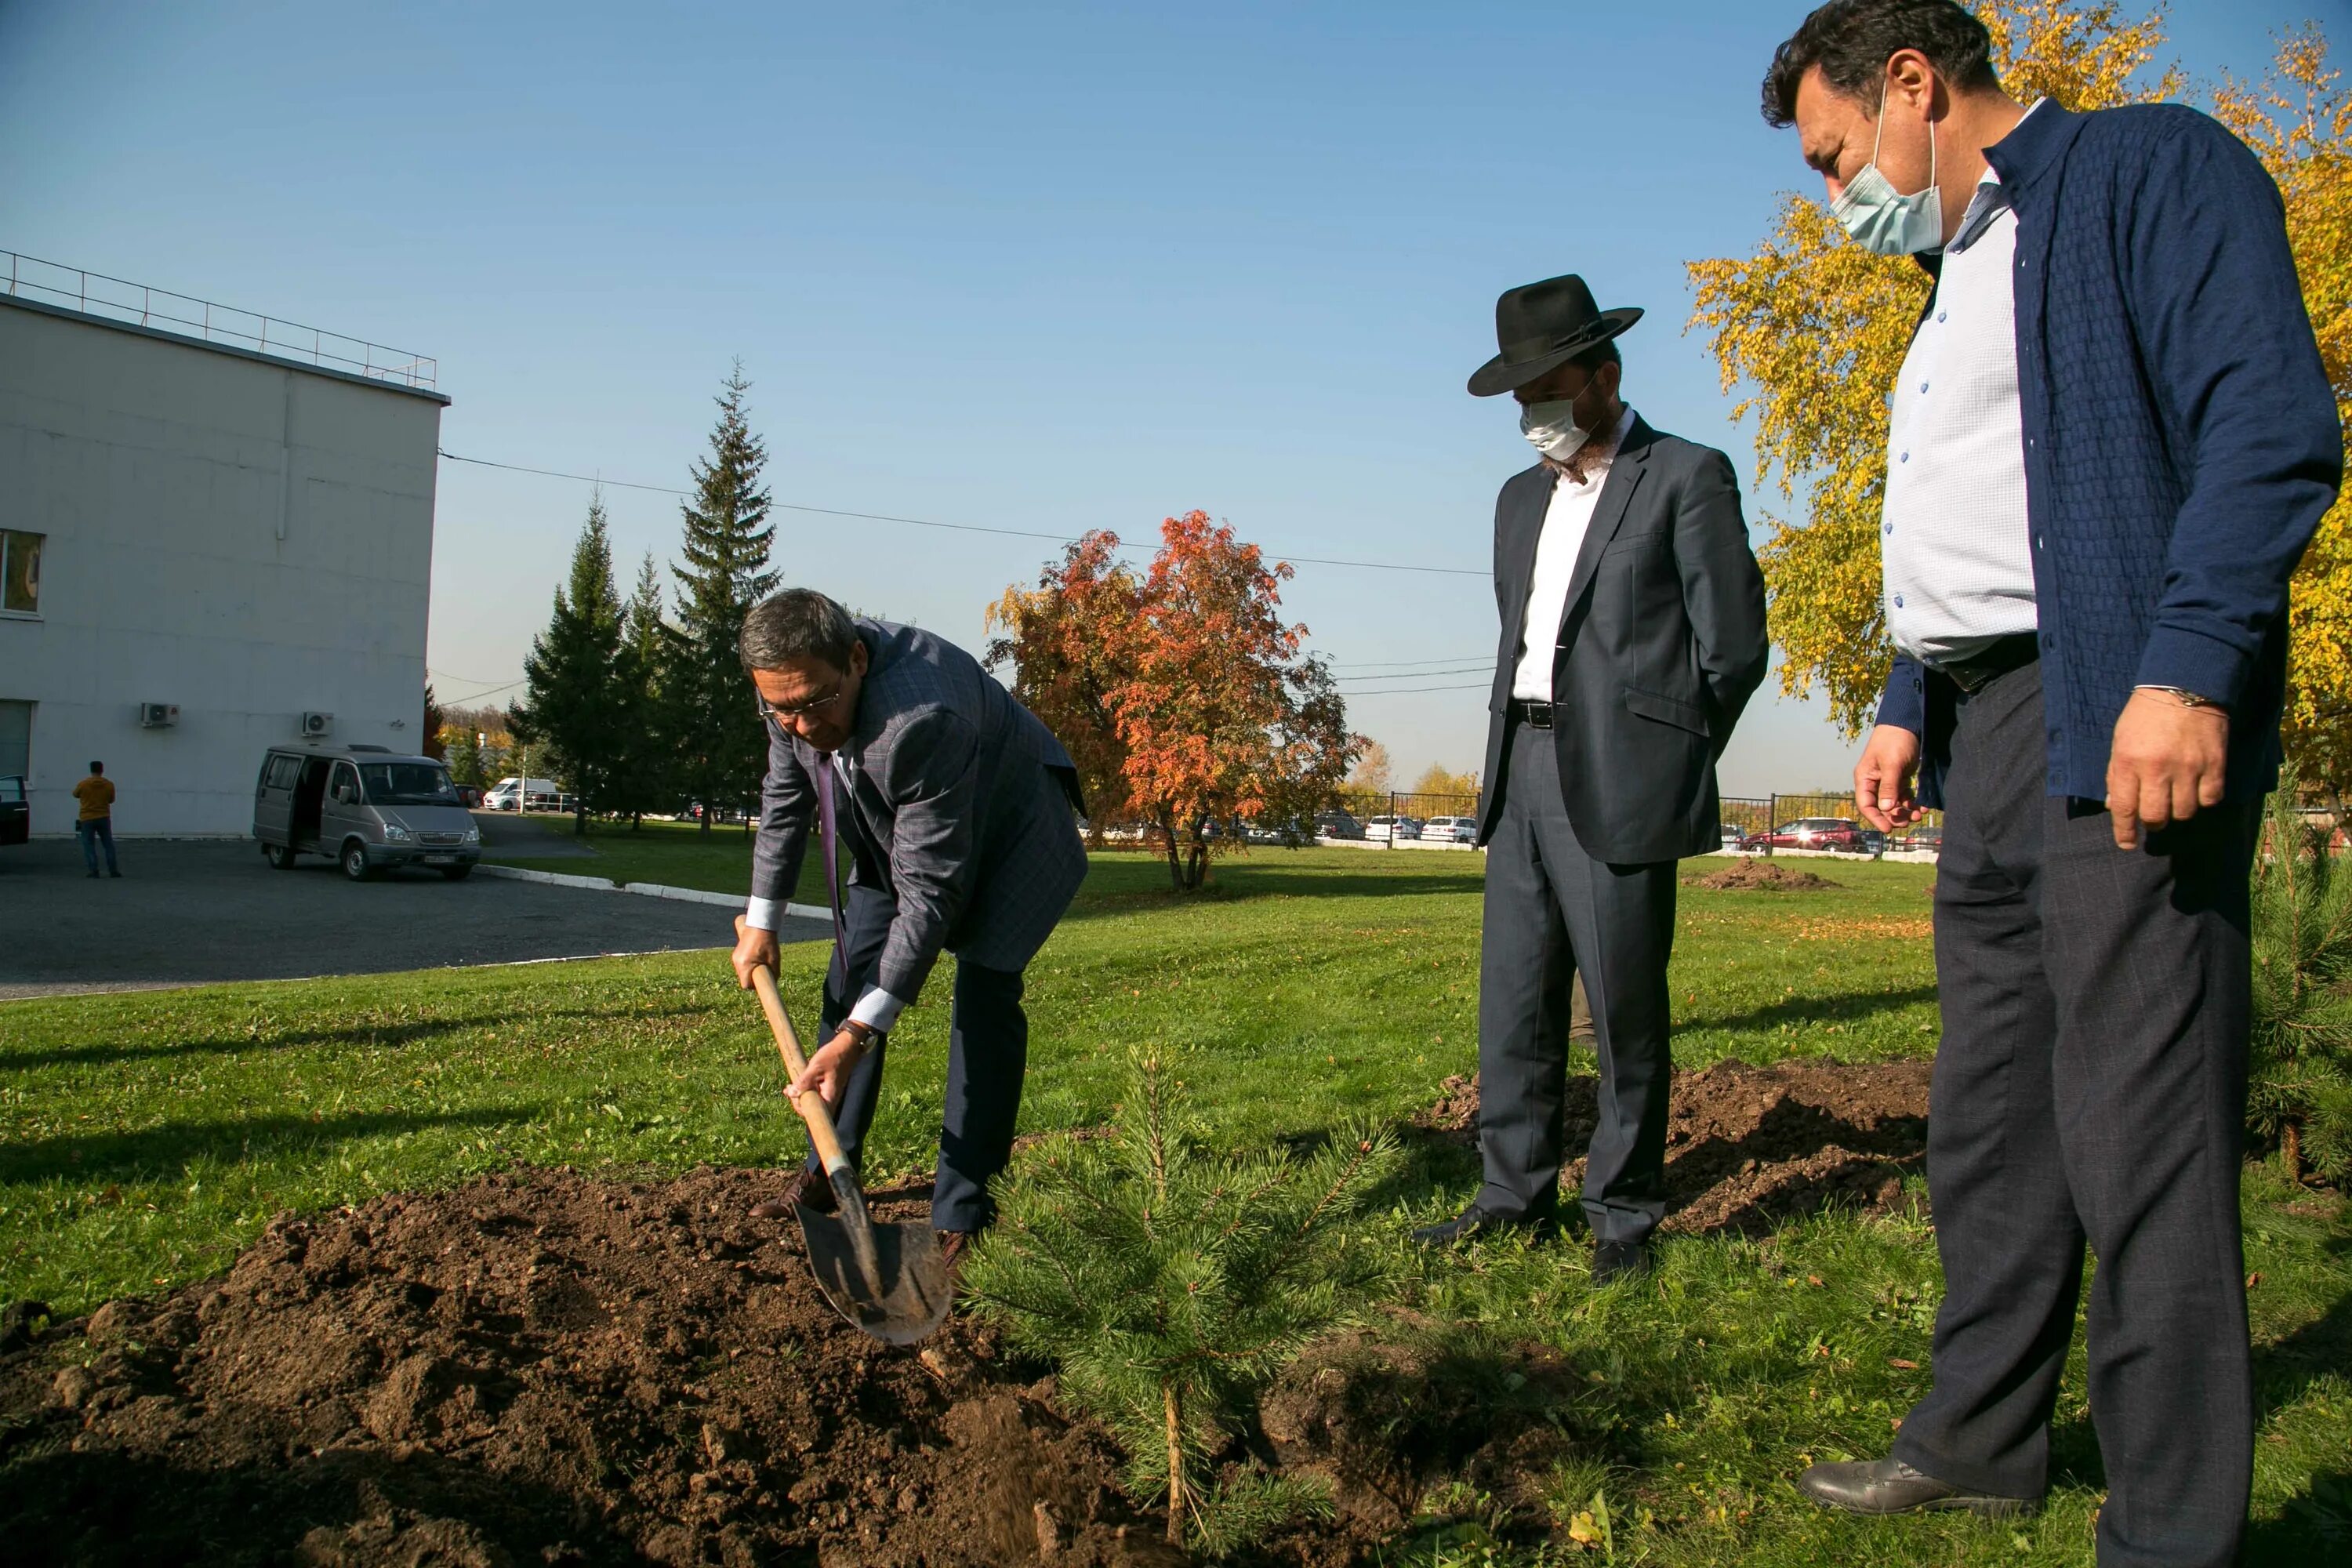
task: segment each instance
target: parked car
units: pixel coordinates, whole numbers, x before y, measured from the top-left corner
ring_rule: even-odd
[[[362,881],[394,866],[422,865],[454,881],[467,876],[480,858],[480,831],[464,807],[442,762],[421,756],[391,753],[385,748],[353,744],[341,747],[280,747],[266,752],[257,783],[252,831],[272,868],[288,870],[304,852],[335,858],[351,879]]]
[[[482,808],[484,800],[484,793],[480,788],[469,784],[457,784],[453,785],[458,795],[461,804],[470,810]]]
[[[1739,843],[1742,849],[1794,848],[1858,852],[1864,848],[1861,825],[1850,819],[1830,818],[1806,818],[1785,824],[1768,832],[1749,835]]]
[[[1378,816],[1365,821],[1363,836],[1369,842],[1399,842],[1418,840],[1420,834],[1419,825],[1410,816]]]
[[[1315,823],[1297,821],[1279,822],[1259,819],[1247,823],[1245,832],[1247,842],[1256,845],[1275,845],[1296,848],[1312,842],[1316,829]]]
[[[1747,836],[1738,826],[1728,823],[1718,823],[1721,847],[1727,849],[1744,848]]]
[[[1368,837],[1365,826],[1345,810],[1319,814],[1313,821],[1318,837],[1335,840],[1361,841]]]
[[[561,786],[551,780],[509,776],[500,780],[488,792],[483,802],[485,808],[496,811],[520,811],[525,809],[555,809],[562,799]]]
[[[1475,843],[1477,831],[1476,818],[1468,816],[1439,816],[1429,819],[1422,825],[1420,837],[1426,842],[1462,843]]]
[[[1895,841],[1894,847],[1902,850],[1939,852],[1942,836],[1940,825],[1919,825]]]
[[[16,846],[27,844],[29,837],[29,809],[26,780],[20,775],[0,775],[0,846]]]

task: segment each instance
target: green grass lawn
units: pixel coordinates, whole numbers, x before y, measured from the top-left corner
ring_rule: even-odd
[[[0,1298],[44,1298],[66,1313],[216,1271],[273,1215],[458,1182],[516,1161],[637,1172],[793,1160],[803,1148],[759,1012],[709,952],[12,1003],[0,1007]],[[1826,1217],[1789,1227],[1769,1245],[1710,1237],[1669,1240],[1658,1284],[1592,1292],[1579,1248],[1490,1246],[1419,1266],[1418,1304],[1466,1336],[1549,1341],[1591,1368],[1591,1464],[1555,1478],[1563,1509],[1610,1498],[1620,1562],[1721,1563],[2088,1562],[2098,1473],[2076,1369],[2060,1420],[2057,1491],[2047,1514],[2018,1528],[1953,1519],[1864,1523],[1813,1512],[1786,1485],[1806,1457],[1878,1454],[1927,1375],[1932,1313],[1939,1285],[1930,1234],[1916,1222]],[[1172,900],[1161,864],[1141,855],[1100,856],[1071,916],[1029,973],[1033,1042],[1024,1131],[1087,1127],[1107,1117],[1134,1045],[1175,1051],[1200,1112],[1234,1146],[1319,1131],[1354,1110],[1399,1121],[1433,1100],[1444,1076],[1473,1070],[1481,858],[1468,854],[1265,849],[1220,866],[1204,895]],[[1817,894],[1685,892],[1674,981],[1678,1061],[1920,1056],[1932,1048],[1936,1019],[1924,867],[1808,863],[1843,885]],[[2255,1562],[2307,1563],[2352,1538],[2352,1227],[2334,1196],[2290,1190],[2257,1168],[2246,1199],[2263,1405]],[[877,1178],[927,1169],[940,1114],[947,988],[936,981],[899,1029],[869,1163]],[[550,868],[741,890],[749,849],[740,833],[647,829],[657,837]],[[1401,1219],[1451,1210],[1475,1186],[1471,1156],[1439,1149],[1421,1154]],[[1459,1520],[1397,1548],[1391,1561],[1481,1563],[1496,1548]],[[813,1021],[823,947],[786,949],[786,999]]]

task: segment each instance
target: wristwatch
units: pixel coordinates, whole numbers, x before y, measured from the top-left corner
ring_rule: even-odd
[[[875,1040],[879,1037],[878,1032],[861,1021],[852,1018],[844,1021],[840,1026],[841,1031],[851,1035],[861,1057],[870,1049]]]
[[[2226,706],[2220,701],[2177,687],[2155,685],[2143,685],[2134,688],[2137,691],[2157,692],[2171,696],[2183,707],[2191,709],[2207,708],[2221,708]]]

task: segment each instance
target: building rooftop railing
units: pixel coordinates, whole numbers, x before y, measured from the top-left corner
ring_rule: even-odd
[[[0,261],[5,261],[5,292],[144,326],[161,327],[258,353],[417,388],[437,391],[437,361],[352,337],[2,249]]]

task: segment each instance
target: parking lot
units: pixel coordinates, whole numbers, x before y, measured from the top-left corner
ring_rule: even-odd
[[[0,999],[713,947],[732,943],[729,911],[715,906],[485,878],[450,883],[433,872],[407,871],[362,884],[349,881],[328,861],[306,859],[288,872],[270,869],[249,841],[126,840],[119,846],[123,879],[88,879],[73,840],[45,839],[0,850]],[[794,921],[784,940],[812,940],[830,934],[824,921]]]

